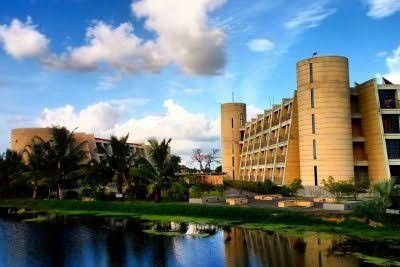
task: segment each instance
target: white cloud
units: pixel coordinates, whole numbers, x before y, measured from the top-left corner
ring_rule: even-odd
[[[390,81],[397,84],[400,84],[400,46],[396,48],[398,49],[393,50],[392,54],[387,57],[386,58],[386,64],[389,71],[388,73],[381,75],[386,78]]]
[[[247,43],[248,48],[252,51],[257,52],[265,52],[269,51],[275,47],[274,43],[271,41],[267,39],[254,39]]]
[[[36,25],[33,24],[31,19],[32,18],[28,17],[26,22],[23,22],[17,19],[12,20],[11,25],[0,25],[0,44],[2,44],[4,49],[6,53],[17,59],[30,58],[38,58],[43,56],[48,53],[48,49],[49,41],[46,36],[45,36],[36,30]]]
[[[165,112],[157,115],[150,115],[140,118],[133,118],[120,122],[122,112],[121,107],[115,106],[111,103],[105,102],[100,102],[79,111],[75,111],[74,107],[68,104],[64,107],[52,109],[45,108],[41,115],[37,120],[37,126],[50,126],[54,124],[64,125],[70,129],[78,127],[80,131],[93,132],[96,136],[107,137],[111,134],[121,136],[130,133],[130,141],[137,142],[144,142],[150,137],[155,137],[159,139],[166,138],[172,138],[172,151],[187,160],[190,156],[192,149],[199,148],[205,149],[219,147],[220,123],[219,119],[210,118],[202,113],[191,113],[176,103],[172,100],[165,100],[164,103]]]
[[[133,25],[129,22],[124,22],[117,26],[110,25],[102,21],[95,21],[86,31],[85,44],[75,47],[68,47],[67,51],[58,56],[47,52],[49,40],[36,30],[30,19],[25,24],[15,19],[10,26],[2,24],[0,30],[6,52],[16,58],[37,57],[42,64],[49,68],[66,69],[81,71],[93,71],[109,66],[121,73],[135,73],[144,71],[157,73],[169,65],[176,65],[183,73],[198,75],[221,75],[226,62],[225,44],[226,36],[223,30],[209,25],[209,13],[223,5],[226,0],[142,0],[131,3],[131,10],[133,15],[140,19],[144,19],[145,28],[150,32],[155,34],[155,38],[145,40],[136,35]],[[99,86],[105,89],[113,87],[115,83],[109,79]],[[170,15],[173,9],[173,16]]]
[[[320,2],[322,3],[317,3],[307,7],[297,13],[296,16],[289,20],[285,25],[287,29],[310,28],[316,27],[325,19],[336,12],[336,9],[330,8],[325,8],[325,2]]]
[[[367,15],[372,18],[376,19],[380,19],[394,14],[395,13],[400,11],[400,1],[398,0],[367,0],[367,4],[369,8]]]
[[[254,118],[256,118],[258,114],[262,114],[264,113],[264,109],[256,107],[252,105],[247,105],[246,110],[247,120],[249,121]]]

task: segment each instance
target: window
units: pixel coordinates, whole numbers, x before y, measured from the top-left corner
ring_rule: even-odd
[[[311,115],[312,125],[312,134],[315,134],[315,115],[313,114]]]
[[[234,144],[232,142],[232,154],[234,154]]]
[[[235,119],[231,118],[231,126],[233,129],[234,125],[234,120]]]
[[[313,158],[316,159],[317,159],[316,143],[316,142],[315,138],[313,141]]]
[[[234,167],[234,161],[235,163],[234,158],[234,157],[232,157],[232,167]]]
[[[314,182],[315,186],[318,186],[318,179],[317,166],[314,166]]]
[[[233,169],[232,174],[233,181],[235,178],[235,171]]]
[[[311,107],[312,108],[314,108],[314,90],[312,87],[310,90]]]
[[[244,122],[243,113],[240,113],[240,123],[242,127],[244,124]]]
[[[313,64],[311,63],[309,63],[310,77],[310,83],[313,83]]]
[[[389,159],[400,159],[400,140],[398,139],[387,139],[386,142],[386,144],[388,156]]]

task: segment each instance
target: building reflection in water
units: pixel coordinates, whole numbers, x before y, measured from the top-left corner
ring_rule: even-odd
[[[315,266],[319,267],[332,266],[339,266],[343,267],[352,266],[359,266],[359,261],[356,257],[339,256],[333,253],[331,248],[337,243],[333,240],[325,239],[321,239],[313,237],[288,237],[275,233],[268,233],[264,231],[248,230],[235,227],[224,231],[226,266],[283,266],[288,267],[292,266],[301,267]]]

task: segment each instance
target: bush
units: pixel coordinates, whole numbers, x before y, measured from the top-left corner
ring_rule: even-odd
[[[80,197],[79,193],[77,191],[73,190],[69,190],[65,191],[65,193],[64,198],[67,199],[79,199]]]
[[[255,193],[264,194],[268,194],[273,193],[274,185],[272,181],[268,180],[264,182],[254,182],[239,180],[225,180],[224,182],[224,186],[227,187],[231,187],[237,189],[241,191],[247,191]]]
[[[354,178],[350,179],[346,181],[337,181],[337,183],[331,175],[326,181],[325,178],[322,182],[325,187],[326,187],[327,191],[333,195],[336,199],[338,201],[342,198],[346,196],[352,196],[356,201],[360,193],[364,193],[368,190],[368,186],[366,183],[362,183],[356,182]]]

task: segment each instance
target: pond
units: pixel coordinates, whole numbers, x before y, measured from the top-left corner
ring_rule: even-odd
[[[336,237],[309,235],[302,237],[290,236],[257,230],[249,230],[238,227],[220,227],[209,225],[170,222],[166,223],[137,221],[120,218],[71,217],[40,214],[18,213],[2,209],[0,217],[0,266],[169,266],[331,266],[375,266],[380,263],[387,266],[400,260],[400,246],[389,244],[356,240],[346,240]],[[373,264],[370,257],[379,257],[379,261],[375,259]]]

